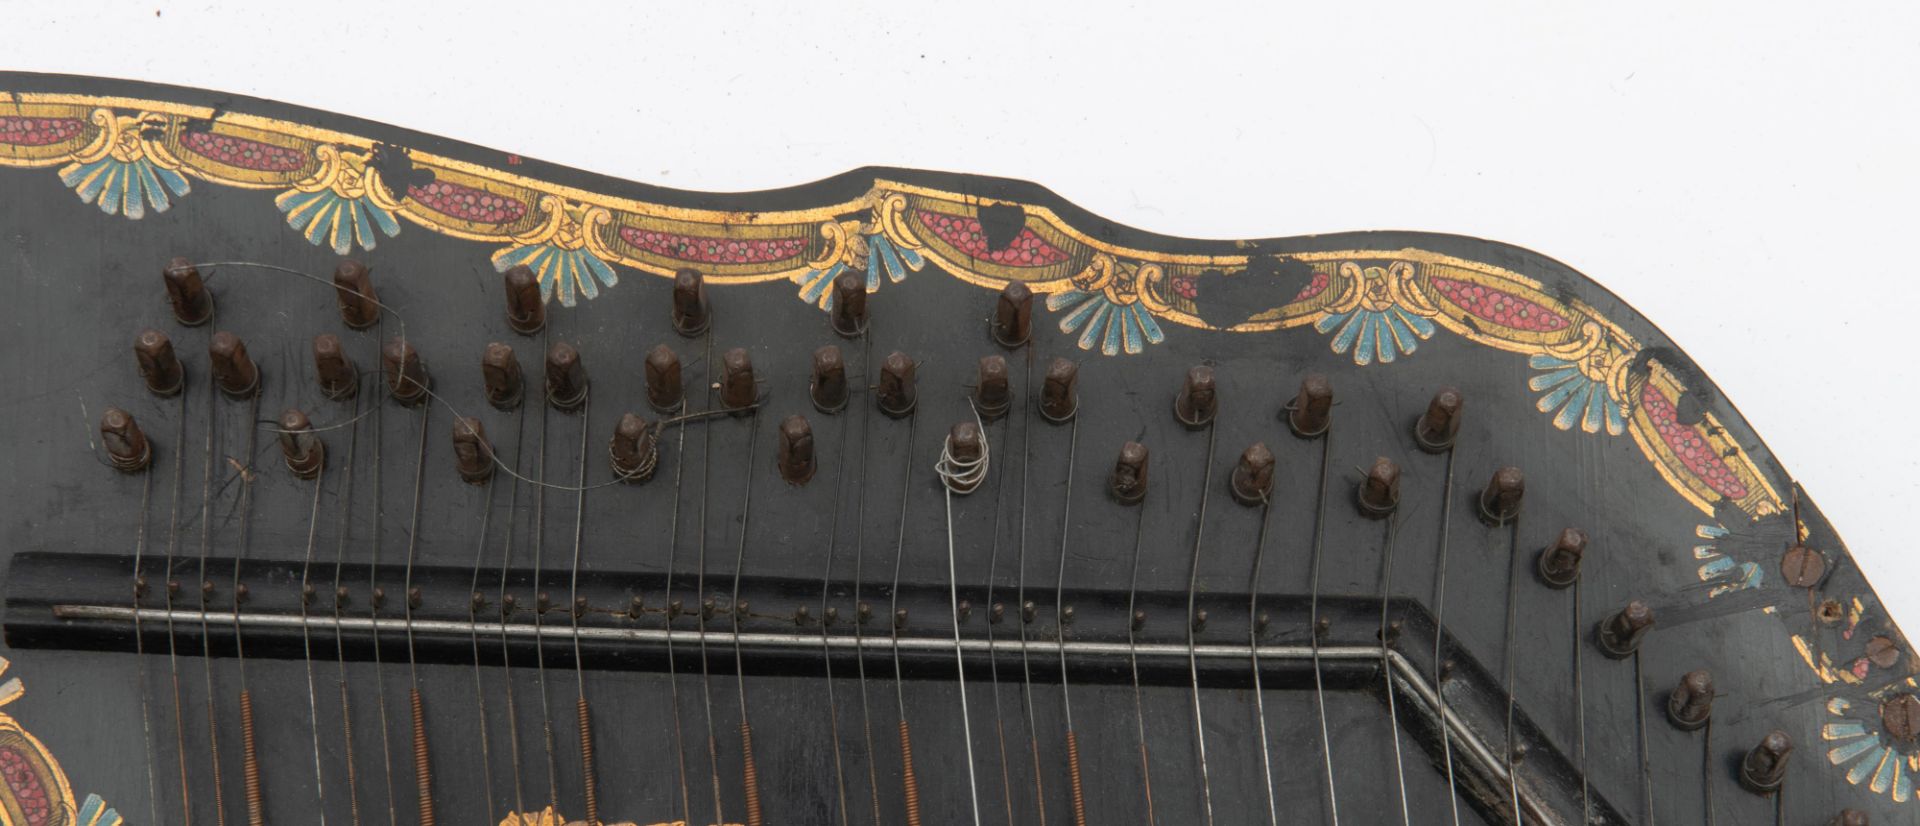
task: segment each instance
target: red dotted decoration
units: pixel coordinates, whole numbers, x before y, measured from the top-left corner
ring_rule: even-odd
[[[81,132],[84,123],[76,119],[36,118],[17,116],[0,116],[0,143],[18,146],[42,146],[54,144],[73,138]]]
[[[1511,329],[1540,333],[1554,332],[1570,327],[1570,320],[1539,304],[1509,293],[1469,281],[1433,277],[1430,282],[1434,288],[1454,304],[1474,316]]]
[[[1330,284],[1330,277],[1324,273],[1316,273],[1308,284],[1304,286],[1294,297],[1290,303],[1296,303],[1310,299],[1324,292]]]
[[[257,171],[289,172],[301,169],[305,164],[305,157],[300,153],[284,147],[216,133],[187,131],[181,134],[181,144],[193,152],[226,165]]]
[[[409,186],[407,195],[417,203],[436,212],[467,222],[485,224],[504,224],[516,221],[525,215],[527,207],[519,201],[484,190],[447,182],[436,181],[425,186]]]
[[[5,779],[14,800],[25,817],[27,826],[40,826],[49,822],[52,814],[52,803],[48,791],[35,771],[29,758],[14,746],[0,747],[0,776]]]
[[[780,261],[803,254],[807,241],[801,238],[778,238],[744,239],[712,238],[647,230],[633,227],[622,227],[618,233],[628,243],[641,250],[677,260],[711,264],[756,264]]]
[[[1747,488],[1715,453],[1711,446],[1696,428],[1678,422],[1675,405],[1655,386],[1648,384],[1642,392],[1641,405],[1663,440],[1678,457],[1686,468],[1706,483],[1710,489],[1730,499],[1740,499],[1748,494]]]
[[[1000,250],[990,250],[980,220],[926,210],[920,210],[916,212],[916,219],[939,238],[964,254],[1002,266],[1021,267],[1041,267],[1064,261],[1069,256],[1066,252],[1052,245],[1029,228],[1023,228],[1010,244]]]

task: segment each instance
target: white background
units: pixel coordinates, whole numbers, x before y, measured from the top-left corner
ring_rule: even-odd
[[[1914,353],[1916,191],[1920,181],[1920,5],[1905,3],[1568,3],[1246,5],[1093,3],[796,4],[728,7],[696,0],[657,4],[192,3],[13,3],[2,13],[5,68],[134,78],[250,94],[378,120],[604,173],[681,188],[733,191],[795,185],[869,163],[955,170],[1037,180],[1096,213],[1149,230],[1196,237],[1260,237],[1361,229],[1419,229],[1497,238],[1557,257],[1605,284],[1663,327],[1720,385],[1833,520],[1897,617],[1920,624],[1920,566],[1909,543],[1920,498]]]

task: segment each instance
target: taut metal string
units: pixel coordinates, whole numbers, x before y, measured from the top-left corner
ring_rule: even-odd
[[[1395,694],[1387,653],[1394,641],[1394,634],[1389,622],[1389,616],[1394,548],[1401,520],[1398,516],[1390,515],[1387,520],[1382,559],[1381,590],[1381,621],[1379,633],[1382,645],[1382,673],[1387,702],[1388,722],[1393,745],[1396,771],[1396,790],[1401,809],[1403,826],[1410,826],[1410,815],[1406,794],[1404,768]]]
[[[579,415],[581,436],[576,472],[576,507],[572,567],[570,578],[568,608],[575,632],[572,643],[577,687],[576,711],[581,751],[585,823],[598,826],[597,774],[589,704],[585,695],[584,668],[579,631],[586,608],[579,597],[578,584],[581,565],[584,530],[584,499],[586,492],[585,482],[590,426],[591,394],[589,388],[584,391]]]
[[[1442,514],[1436,566],[1435,601],[1435,636],[1433,654],[1434,669],[1433,686],[1439,715],[1444,721],[1447,713],[1445,682],[1447,675],[1446,661],[1442,657],[1442,646],[1446,635],[1444,619],[1446,570],[1450,538],[1451,515],[1453,511],[1454,487],[1453,483],[1456,448],[1450,445],[1446,452],[1446,464],[1443,479]],[[1457,788],[1451,746],[1452,736],[1443,731],[1442,741],[1444,770],[1447,778],[1452,826],[1459,826],[1459,796]]]
[[[1321,750],[1331,826],[1339,826],[1337,795],[1331,757],[1331,741],[1326,710],[1324,684],[1319,652],[1320,646],[1320,619],[1318,609],[1320,574],[1324,545],[1325,515],[1333,429],[1330,424],[1321,439],[1322,453],[1311,554],[1310,619],[1310,641],[1313,661],[1316,708],[1321,736]]]
[[[999,660],[996,649],[995,630],[997,623],[990,613],[986,628],[986,638],[989,650],[989,669],[995,729],[1001,767],[1003,802],[1009,826],[1014,824],[1010,770],[1006,747],[999,682]],[[986,601],[990,611],[994,605],[994,590],[997,584],[997,566],[1000,543],[1005,492],[1005,468],[1007,463],[1002,462],[994,477],[995,496],[993,530],[990,546]],[[1011,418],[1002,429],[1003,437],[1011,435]]]
[[[713,823],[725,823],[717,753],[717,737],[713,718],[711,669],[707,641],[707,625],[714,604],[705,587],[707,565],[708,521],[712,467],[712,428],[704,428],[703,433],[703,465],[698,537],[699,550],[696,577],[696,604],[695,611],[701,667],[702,694],[707,732],[707,750],[715,817]],[[712,377],[711,332],[707,336],[706,358],[707,370],[707,406],[712,407],[715,387]]]
[[[237,670],[240,681],[240,704],[243,746],[243,775],[249,826],[264,826],[265,817],[260,765],[254,732],[254,719],[244,651],[241,616],[243,601],[242,564],[250,552],[252,490],[256,475],[251,465],[256,456],[258,428],[248,427],[245,454],[249,465],[238,475],[241,483],[240,504],[240,541],[232,572],[231,595],[234,606],[233,628]],[[258,420],[260,396],[257,392],[251,399],[250,414],[254,420]]]
[[[375,400],[371,451],[372,465],[370,473],[373,490],[370,505],[372,511],[370,559],[367,570],[369,616],[375,620],[372,635],[375,685],[383,763],[382,779],[390,826],[397,826],[398,822],[392,781],[393,767],[387,695],[385,689],[385,673],[377,620],[383,602],[378,582],[378,573],[383,536],[384,512],[382,447],[384,440],[384,405]],[[384,337],[384,322],[374,340],[376,364],[384,364],[381,348]]]
[[[409,693],[414,739],[413,743],[419,819],[422,826],[433,826],[436,820],[432,788],[431,762],[427,746],[422,694],[419,687],[413,627],[414,602],[413,571],[417,554],[431,408],[423,406],[420,412],[420,427],[407,551],[402,592],[410,687]]]
[[[1071,532],[1070,514],[1079,421],[1076,415],[1069,427],[1070,432],[1061,526],[1060,552],[1056,576],[1056,633],[1061,643],[1059,656],[1061,693],[1066,730],[1071,808],[1076,826],[1086,826],[1085,800],[1078,754],[1077,733],[1073,723],[1065,644],[1068,615],[1064,600],[1064,590],[1069,537]]]
[[[309,530],[301,577],[300,612],[309,699],[309,708],[312,736],[317,803],[316,810],[321,826],[326,822],[326,806],[324,776],[322,767],[320,723],[317,712],[317,688],[312,653],[312,627],[309,621],[309,604],[315,591],[310,578],[317,536],[319,510],[325,475],[324,457],[322,464],[313,481],[314,491],[308,523]]]
[[[739,596],[750,524],[753,470],[756,455],[759,418],[757,407],[748,420],[749,437],[743,483],[741,526],[730,599],[730,613],[735,632],[733,651],[736,670],[743,766],[743,780],[748,826],[762,826],[763,822],[756,764],[752,748],[751,728],[745,683],[744,662],[738,635],[745,610],[741,604]]]
[[[1517,776],[1514,772],[1516,747],[1514,725],[1516,701],[1515,694],[1516,683],[1517,589],[1518,575],[1515,570],[1518,563],[1518,530],[1519,518],[1516,514],[1508,522],[1507,565],[1508,573],[1504,663],[1506,687],[1506,764],[1511,805],[1515,824],[1521,823]]]
[[[353,468],[358,449],[360,427],[356,415],[356,424],[350,428],[349,448],[343,468],[339,500],[338,533],[331,600],[336,624],[334,637],[337,660],[337,686],[341,700],[345,763],[348,783],[351,822],[356,826],[360,823],[350,701],[343,634],[340,625],[345,590],[342,586],[345,555],[351,527],[350,515],[354,482]],[[355,410],[357,414],[362,394],[355,394]],[[373,403],[376,407],[380,404],[376,399]]]
[[[911,487],[913,459],[912,447],[917,427],[917,417],[909,414],[901,494],[901,503],[896,542],[896,556],[893,571],[889,605],[889,625],[893,642],[893,672],[902,759],[902,777],[906,819],[909,826],[921,826],[921,816],[918,783],[913,760],[910,730],[904,703],[904,692],[898,641],[903,618],[898,607],[899,585],[904,555],[904,544]]]
[[[1155,826],[1156,818],[1151,785],[1151,774],[1144,720],[1143,698],[1139,679],[1138,656],[1138,636],[1141,626],[1141,617],[1136,608],[1140,554],[1144,531],[1144,515],[1145,505],[1144,500],[1136,506],[1133,549],[1130,567],[1127,610],[1128,620],[1128,656],[1135,710],[1136,726],[1139,748],[1142,787],[1145,800],[1148,826]]]
[[[496,489],[489,479],[480,496],[482,507],[476,542],[469,608],[470,637],[473,653],[473,671],[480,746],[482,778],[488,822],[496,822],[496,800],[491,775],[491,747],[489,730],[490,718],[486,709],[486,694],[481,663],[480,637],[478,628],[479,612],[483,608],[480,582]]]
[[[1251,653],[1250,660],[1259,737],[1262,773],[1271,826],[1278,826],[1277,801],[1275,794],[1267,718],[1264,706],[1264,695],[1258,651],[1259,635],[1263,625],[1259,609],[1260,586],[1262,566],[1271,517],[1272,506],[1270,495],[1262,495],[1260,521],[1249,584],[1248,646]]]
[[[838,542],[842,507],[841,500],[844,495],[849,442],[847,438],[847,417],[838,417],[837,436],[840,442],[840,458],[835,464],[833,512],[826,543],[820,602],[820,629],[822,640],[822,661],[828,711],[829,732],[834,758],[834,774],[837,797],[837,818],[841,826],[849,826],[844,763],[839,735],[840,730],[834,684],[831,651],[826,647],[831,625],[830,600],[834,553]]]
[[[874,744],[868,688],[865,669],[865,651],[864,628],[870,608],[863,600],[865,515],[870,466],[868,441],[870,434],[871,405],[864,400],[860,403],[861,415],[861,471],[858,489],[856,517],[856,552],[853,596],[856,602],[856,616],[854,622],[857,674],[861,705],[863,734],[866,753],[873,821],[876,826],[882,823],[881,806],[877,770],[877,755]],[[864,391],[871,381],[872,341],[869,332],[862,330],[862,375],[868,378],[858,384]]]
[[[534,489],[533,568],[532,582],[535,599],[533,618],[535,649],[536,680],[539,691],[544,753],[546,757],[550,809],[558,810],[558,783],[549,688],[545,666],[544,645],[544,616],[547,606],[541,597],[544,593],[545,485],[536,485]],[[547,477],[547,445],[552,404],[541,404],[540,429],[536,460],[541,481]],[[550,327],[542,338],[543,351],[549,346],[550,332]]]
[[[182,802],[183,823],[192,826],[192,812],[186,762],[185,738],[178,665],[178,646],[172,616],[167,620],[168,654],[174,712],[177,760]],[[166,594],[165,602],[171,615],[178,587],[174,576],[179,537],[180,501],[184,484],[185,453],[183,448],[179,459],[175,464],[165,575],[162,585]],[[183,392],[179,398],[179,416],[175,444],[184,448],[185,442],[187,406],[186,402],[187,394]]]
[[[970,805],[975,826],[981,824],[978,788],[973,752],[970,715],[966,692],[965,670],[961,639],[956,557],[952,517],[952,496],[956,486],[963,486],[967,492],[978,486],[990,469],[991,446],[975,409],[974,415],[976,426],[981,426],[982,438],[981,452],[978,458],[963,461],[955,458],[951,451],[951,437],[945,442],[936,469],[942,479],[945,503],[950,595],[950,618],[952,623],[957,682],[959,689],[967,767]]]
[[[676,425],[678,438],[675,456],[674,499],[671,512],[666,571],[666,605],[663,624],[670,630],[678,612],[678,602],[673,598],[676,566],[681,503],[683,499],[685,462],[684,458],[686,430],[684,420]],[[672,641],[674,635],[668,634],[667,665],[671,707],[674,724],[674,743],[678,784],[680,792],[680,816],[683,820],[692,817],[685,754],[681,700],[678,685],[676,657]],[[686,405],[683,399],[679,408],[684,411]],[[708,354],[710,358],[711,344],[708,338]]]
[[[1571,636],[1573,653],[1573,678],[1574,682],[1578,768],[1581,779],[1582,818],[1586,818],[1590,809],[1589,780],[1587,774],[1586,739],[1586,721],[1585,717],[1583,663],[1584,656],[1581,587],[1581,580],[1576,578],[1572,588],[1571,600],[1572,612]]]
[[[212,482],[218,414],[216,382],[208,382],[208,404],[203,467],[199,577],[202,584],[201,600],[203,607],[211,596],[207,567],[211,551]],[[226,820],[218,732],[218,718],[216,705],[209,623],[203,615],[201,622],[202,642],[202,657],[206,694],[207,727],[209,735],[209,755],[216,821],[219,826],[225,826]],[[257,400],[254,414],[249,420],[257,419]]]
[[[1038,750],[1037,722],[1035,718],[1027,628],[1029,621],[1025,592],[1029,478],[1031,459],[1031,405],[1022,403],[1022,466],[1020,492],[1021,512],[1016,559],[1016,611],[1019,615],[1017,624],[1021,646],[1022,700],[1027,726],[1039,826],[1046,824],[1046,803]],[[1034,350],[1030,343],[1025,346],[1025,375],[1023,382],[1028,398],[1039,399],[1033,388],[1033,372]]]
[[[153,744],[151,699],[148,690],[148,676],[144,647],[144,637],[138,611],[135,611],[134,638],[140,687],[143,739],[144,739],[150,810],[150,822],[159,823],[158,785],[155,771],[156,755]],[[143,559],[147,544],[147,535],[154,473],[150,471],[142,474],[142,493],[136,535],[133,568],[133,606],[138,609],[146,586],[143,571]],[[175,451],[181,446],[176,441]]]
[[[518,733],[518,713],[514,689],[508,628],[514,608],[509,590],[509,575],[512,567],[514,542],[517,535],[518,501],[524,477],[515,472],[510,474],[514,480],[510,494],[503,543],[497,598],[500,609],[500,641],[502,661],[502,677],[509,734],[509,744],[513,779],[514,809],[516,813],[526,811],[520,739]],[[516,471],[524,455],[526,416],[523,406],[514,411],[515,437],[512,464]]]
[[[1203,547],[1206,508],[1213,486],[1213,472],[1217,434],[1217,425],[1209,421],[1205,463],[1202,479],[1202,497],[1196,517],[1196,529],[1193,550],[1191,555],[1189,585],[1187,592],[1186,636],[1189,666],[1190,687],[1198,763],[1206,823],[1210,826],[1214,823],[1209,773],[1207,763],[1203,713],[1200,698],[1196,650],[1198,626],[1198,618],[1195,612],[1199,573],[1200,554]]]

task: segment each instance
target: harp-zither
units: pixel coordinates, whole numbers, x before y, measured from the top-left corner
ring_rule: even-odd
[[[0,216],[15,282],[5,327],[10,410],[5,633],[11,677],[0,689],[0,821],[31,824],[170,823],[1820,823],[1912,818],[1920,717],[1911,652],[1831,528],[1696,365],[1619,300],[1555,261],[1492,242],[1402,232],[1222,243],[1166,238],[1110,224],[1028,184],[936,173],[868,169],[793,190],[716,196],[639,186],[342,117],[179,89],[76,78],[0,74]]]

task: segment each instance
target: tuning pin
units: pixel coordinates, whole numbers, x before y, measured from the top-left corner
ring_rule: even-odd
[[[788,417],[781,423],[778,434],[777,457],[777,467],[781,476],[788,484],[797,486],[806,484],[813,476],[816,470],[816,463],[811,425],[804,416],[796,414]]]
[[[813,405],[821,412],[831,414],[845,410],[849,400],[849,388],[847,383],[846,372],[840,348],[835,345],[826,345],[813,352],[809,393]]]
[[[695,269],[681,269],[676,272],[672,296],[672,318],[675,329],[684,337],[697,337],[710,327],[710,308],[704,287],[704,277]]]
[[[349,399],[357,394],[359,376],[355,364],[345,353],[341,340],[333,334],[322,334],[313,338],[312,349],[317,379],[323,395],[334,401]]]
[[[1231,477],[1231,489],[1235,499],[1244,505],[1256,505],[1265,503],[1272,491],[1275,462],[1274,456],[1264,443],[1255,443],[1244,451]]]
[[[221,391],[231,399],[250,399],[259,390],[260,378],[259,370],[248,354],[245,345],[237,336],[221,330],[213,335],[209,348],[212,372],[215,380]]]
[[[553,343],[547,354],[545,364],[545,383],[547,399],[557,409],[570,412],[579,410],[586,400],[589,386],[587,375],[581,362],[580,354],[572,344],[562,341]]]
[[[722,359],[722,375],[720,385],[720,400],[723,407],[737,411],[743,411],[753,406],[758,401],[754,370],[750,355],[743,347],[727,350]]]
[[[830,319],[833,330],[844,338],[856,338],[866,331],[868,324],[867,295],[864,276],[848,269],[834,278],[831,286],[833,298]]]
[[[212,294],[205,288],[202,277],[190,260],[184,257],[173,257],[163,272],[165,287],[177,321],[186,326],[198,326],[210,320],[213,310]]]
[[[1444,387],[1433,396],[1426,410],[1416,422],[1414,433],[1417,445],[1423,450],[1432,453],[1444,452],[1453,446],[1459,429],[1464,400],[1459,390],[1452,387]]]
[[[1395,462],[1385,457],[1378,457],[1358,487],[1357,496],[1359,507],[1363,515],[1377,519],[1383,518],[1391,514],[1397,506],[1401,471]]]
[[[184,370],[167,336],[159,330],[150,328],[139,332],[134,348],[139,371],[151,393],[161,397],[171,397],[180,392],[184,383]]]
[[[152,452],[151,446],[131,414],[118,408],[110,407],[103,412],[100,428],[109,463],[118,470],[131,473],[143,470],[150,465]]]
[[[1650,608],[1639,600],[1635,600],[1602,622],[1597,635],[1599,644],[1604,653],[1615,659],[1624,659],[1636,651],[1646,634],[1654,624],[1654,615]]]
[[[911,413],[917,404],[915,377],[917,366],[913,360],[902,352],[894,351],[883,360],[876,390],[876,401],[880,411],[892,418],[901,418]]]
[[[319,475],[324,465],[325,445],[313,431],[308,416],[300,410],[290,408],[283,412],[279,422],[280,426],[279,440],[286,466],[297,478],[312,479]]]
[[[503,275],[505,290],[507,323],[511,329],[523,335],[531,335],[543,329],[546,320],[544,303],[538,278],[528,266],[522,264],[509,267]]]
[[[664,344],[659,344],[649,351],[644,362],[644,375],[649,404],[656,412],[669,413],[678,411],[683,406],[684,394],[680,359],[672,349]]]
[[[939,469],[943,483],[953,493],[964,495],[973,492],[985,481],[985,470],[980,464],[986,454],[984,438],[978,425],[970,420],[953,425],[945,442],[945,453]]]
[[[1703,727],[1709,722],[1714,695],[1714,688],[1711,673],[1702,669],[1686,673],[1670,694],[1667,706],[1668,717],[1672,725],[1682,730],[1693,731]]]
[[[352,259],[344,259],[334,270],[333,279],[343,322],[352,329],[363,329],[372,326],[379,321],[380,309],[371,279],[370,269],[360,262]]]
[[[1077,411],[1077,364],[1066,359],[1056,357],[1050,363],[1045,373],[1039,405],[1044,418],[1055,423],[1064,423],[1072,419]]]
[[[1920,698],[1911,693],[1902,692],[1889,697],[1881,703],[1880,712],[1883,731],[1892,739],[1903,744],[1911,744],[1920,739]]]
[[[996,354],[983,357],[979,361],[973,396],[974,409],[984,421],[994,421],[1006,414],[1013,402],[1007,360],[1002,356]]]
[[[1145,445],[1134,441],[1127,441],[1121,448],[1110,478],[1109,490],[1114,499],[1120,503],[1130,505],[1139,503],[1144,499],[1148,486],[1149,451]]]
[[[452,433],[454,453],[459,474],[464,481],[479,485],[489,480],[494,471],[493,450],[485,435],[484,428],[476,417],[456,417]]]
[[[392,398],[404,405],[411,406],[419,404],[428,397],[430,379],[415,349],[405,338],[396,336],[384,344],[382,354],[384,371]]]
[[[1200,429],[1211,423],[1217,414],[1216,386],[1213,368],[1207,365],[1197,365],[1189,369],[1184,383],[1175,401],[1176,418],[1189,429]]]
[[[1583,531],[1571,527],[1563,530],[1552,545],[1541,552],[1538,559],[1539,576],[1551,587],[1558,589],[1569,587],[1578,579],[1582,561],[1587,544],[1587,537]]]
[[[1286,408],[1287,420],[1294,433],[1303,438],[1313,438],[1324,434],[1330,426],[1333,391],[1329,380],[1324,374],[1310,373],[1303,379],[1296,397]]]
[[[616,427],[610,447],[611,464],[615,475],[623,481],[631,483],[644,482],[651,477],[657,465],[658,445],[655,428],[643,418],[631,413],[623,415]]]
[[[1033,298],[1031,290],[1022,282],[1012,281],[1005,286],[997,298],[992,325],[992,334],[997,342],[1008,348],[1018,348],[1030,340]]]
[[[1478,498],[1480,514],[1483,520],[1496,525],[1505,524],[1519,514],[1525,487],[1524,475],[1517,467],[1502,467],[1495,472]]]
[[[1739,778],[1742,785],[1749,790],[1759,794],[1770,794],[1779,790],[1784,782],[1788,760],[1794,747],[1791,740],[1784,731],[1775,730],[1766,735],[1745,757],[1741,764]]]
[[[481,369],[486,398],[490,405],[501,411],[513,410],[519,406],[524,397],[524,381],[522,369],[512,348],[505,343],[493,342],[487,345],[483,354]]]

